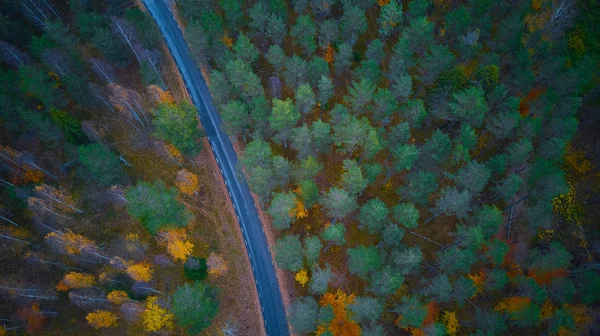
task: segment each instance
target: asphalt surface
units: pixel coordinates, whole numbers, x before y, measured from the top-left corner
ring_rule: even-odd
[[[258,293],[267,336],[289,335],[282,298],[268,244],[256,207],[245,179],[236,175],[237,157],[230,140],[221,128],[222,122],[213,104],[208,88],[200,71],[190,56],[188,47],[168,5],[162,0],[142,0],[146,7],[158,25],[179,70],[193,102],[198,110],[199,117],[203,125],[225,182],[241,228],[252,268],[254,279]]]

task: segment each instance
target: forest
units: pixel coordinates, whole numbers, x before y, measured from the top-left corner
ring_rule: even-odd
[[[208,75],[212,94],[228,134],[241,143],[242,170],[275,230],[274,256],[278,267],[286,272],[281,287],[293,299],[286,311],[294,333],[317,335],[571,335],[600,333],[597,304],[599,296],[597,208],[598,172],[591,160],[600,154],[575,145],[592,136],[594,125],[580,125],[578,110],[585,104],[598,106],[598,1],[529,1],[362,0],[352,1],[316,0],[239,2],[235,0],[211,1],[180,0],[177,7],[191,52]],[[583,140],[574,141],[586,126]]]
[[[290,331],[295,335],[339,336],[426,335],[600,335],[600,172],[600,122],[596,112],[600,106],[600,3],[592,0],[172,0],[167,3],[178,21],[192,55],[209,86],[211,96],[239,156],[238,176],[246,180],[255,196],[276,266]],[[185,86],[156,24],[140,0],[0,0],[0,335],[264,335],[265,331],[246,248],[218,167]]]
[[[191,105],[158,28],[140,3],[125,1],[86,1],[6,0],[1,2],[0,31],[0,238],[0,335],[65,335],[220,334],[261,334],[259,307],[251,300],[254,286],[238,226],[228,207],[226,193],[218,183],[219,175],[209,151],[204,150],[205,138],[198,121],[196,108]],[[244,302],[236,299],[245,295],[251,297]]]

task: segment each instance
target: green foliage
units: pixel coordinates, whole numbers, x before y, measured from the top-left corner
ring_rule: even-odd
[[[291,27],[290,34],[295,40],[295,44],[301,47],[303,51],[307,55],[313,55],[317,47],[315,39],[316,33],[316,26],[314,22],[309,15],[302,15],[297,18],[295,25]]]
[[[124,15],[127,20],[128,21],[133,24],[136,29],[137,36],[143,47],[149,49],[156,49],[160,48],[161,38],[160,31],[151,17],[139,8],[135,7],[133,8],[129,8],[125,11]]]
[[[285,143],[291,134],[292,129],[300,118],[300,114],[289,97],[285,100],[273,99],[273,107],[272,114],[269,118],[271,126],[274,130],[278,132],[277,138]]]
[[[485,165],[474,160],[469,162],[462,168],[457,172],[456,178],[457,186],[466,189],[472,193],[477,194],[483,191],[488,181],[491,174],[491,170]]]
[[[318,203],[320,198],[319,191],[317,184],[312,180],[307,179],[300,181],[299,185],[301,189],[300,197],[305,206],[309,208]]]
[[[378,320],[383,313],[384,307],[383,303],[376,298],[368,297],[357,297],[353,303],[348,306],[348,308],[352,315],[351,315],[353,320],[359,323],[373,322]]]
[[[252,63],[256,61],[258,57],[259,53],[258,49],[253,45],[250,39],[243,34],[240,34],[237,39],[233,47],[233,49],[238,57],[242,59],[244,62],[248,62]]]
[[[434,211],[437,215],[444,213],[445,214],[454,216],[460,219],[466,218],[471,209],[471,194],[465,190],[459,190],[455,187],[446,187],[441,190],[441,196],[436,201],[436,205]]]
[[[378,19],[379,27],[379,34],[383,36],[389,36],[395,32],[402,21],[402,4],[400,4],[395,0],[391,0],[390,2],[381,8],[380,16]]]
[[[418,226],[418,222],[420,215],[419,210],[415,208],[415,206],[411,203],[402,203],[397,205],[392,208],[392,214],[394,221],[409,229],[413,229]]]
[[[344,160],[343,164],[344,170],[341,177],[342,186],[352,194],[361,194],[363,190],[367,187],[367,180],[363,177],[362,171],[360,167],[356,161],[352,160]]]
[[[554,242],[550,244],[550,248],[546,251],[536,248],[532,249],[529,258],[529,264],[534,267],[543,271],[549,271],[556,270],[563,267],[568,268],[573,257],[560,242]]]
[[[201,149],[197,143],[202,134],[198,127],[197,111],[194,106],[182,100],[177,106],[169,103],[162,103],[153,111],[155,116],[153,120],[156,136],[171,143],[182,152],[188,155],[194,155]]]
[[[184,266],[184,274],[187,279],[194,281],[200,281],[206,279],[208,276],[208,270],[206,260],[205,258],[190,257],[186,262]]]
[[[510,281],[505,271],[501,269],[492,269],[486,276],[486,281],[484,285],[484,290],[488,291],[492,291],[501,290]]]
[[[472,265],[477,261],[477,257],[472,249],[462,249],[458,247],[454,247],[438,253],[438,257],[441,270],[446,273],[450,275],[456,274],[458,273],[462,274],[466,274],[470,272]]]
[[[488,245],[488,249],[486,252],[486,258],[490,260],[494,265],[501,265],[504,260],[505,255],[509,252],[509,246],[503,241],[497,239],[493,239]]]
[[[275,250],[275,260],[280,268],[294,272],[298,271],[302,268],[303,256],[303,250],[301,242],[297,235],[286,235],[276,241]]]
[[[317,266],[313,267],[312,274],[309,284],[309,291],[314,294],[318,295],[322,295],[327,291],[328,287],[333,275],[330,264],[326,266],[326,267],[322,269]]]
[[[320,240],[317,236],[311,236],[304,239],[304,253],[306,257],[307,263],[310,266],[314,265],[318,263],[322,247],[322,244]]]
[[[196,281],[192,283],[186,283],[178,287],[172,297],[172,304],[171,311],[179,325],[186,328],[190,334],[195,334],[199,333],[208,327],[216,316],[219,310],[218,295],[219,291],[200,281]]]
[[[250,118],[248,110],[248,106],[242,102],[237,100],[233,100],[222,106],[221,111],[221,115],[223,119],[223,125],[227,133],[232,136],[236,136],[240,134],[244,134],[248,133]]]
[[[379,254],[377,248],[372,246],[359,246],[354,248],[350,248],[347,250],[348,260],[348,264],[349,270],[351,274],[355,274],[364,279],[367,279],[369,272],[376,271],[381,267]]]
[[[107,187],[117,183],[123,179],[124,172],[118,158],[104,145],[93,144],[78,146],[79,159],[90,175],[98,184],[100,186]]]
[[[333,187],[328,190],[329,191],[322,196],[321,203],[327,212],[328,216],[336,219],[340,219],[344,217],[353,211],[357,208],[357,204],[356,197],[345,190],[337,187]]]
[[[408,327],[412,327],[419,328],[422,326],[426,316],[427,316],[427,311],[426,306],[422,305],[418,297],[414,296],[405,296],[402,300],[400,304],[395,307],[394,311],[402,317],[397,320],[397,325],[403,328]]]
[[[394,166],[397,171],[410,170],[412,169],[420,155],[420,150],[413,144],[402,144],[394,148],[392,152],[395,162]]]
[[[174,188],[168,188],[161,182],[151,184],[143,181],[130,188],[125,193],[125,197],[127,201],[128,213],[132,216],[140,220],[142,224],[152,234],[157,234],[160,229],[167,226],[186,227],[193,216],[185,207],[185,206],[177,201],[177,190]]]
[[[438,129],[437,129],[430,138],[426,139],[425,144],[422,150],[423,152],[428,154],[436,163],[441,163],[446,160],[449,155],[452,148],[451,142],[449,136]]]
[[[254,98],[264,95],[264,90],[262,86],[260,78],[253,71],[249,62],[245,62],[242,59],[232,60],[226,63],[225,72],[229,82],[236,93],[237,91],[241,97],[246,103],[250,102]]]
[[[430,193],[435,192],[438,188],[439,185],[436,177],[432,172],[420,170],[409,174],[408,177],[408,183],[404,186],[400,188],[398,193],[408,200],[414,203],[414,204],[423,206],[427,205]]]
[[[325,240],[337,245],[344,245],[346,241],[345,238],[346,229],[344,225],[340,223],[332,224],[325,227],[322,233],[322,238]]]
[[[83,133],[80,122],[74,118],[66,112],[62,110],[51,108],[50,115],[52,120],[62,131],[66,140],[76,143],[83,139],[84,134]]]
[[[376,233],[380,231],[383,227],[388,216],[389,210],[384,202],[377,198],[374,198],[369,200],[361,207],[359,216],[359,220],[362,226],[366,226],[368,231],[372,233]]]
[[[294,330],[298,333],[309,333],[315,330],[317,326],[317,320],[319,307],[316,301],[313,297],[308,296],[304,297],[301,297],[292,302],[288,311],[288,318]]]
[[[466,302],[466,300],[474,296],[477,290],[472,280],[464,277],[459,277],[454,283],[454,290],[452,294],[453,299],[461,308]]]
[[[271,204],[267,211],[269,215],[273,218],[272,224],[276,229],[281,230],[288,228],[292,222],[295,218],[292,213],[292,211],[296,206],[297,199],[294,193],[290,192],[286,193],[275,193],[272,200]]]
[[[371,285],[369,290],[373,292],[376,295],[383,297],[394,294],[401,286],[403,283],[405,278],[399,268],[393,267],[389,265],[385,265],[381,270],[372,274],[371,279]]]
[[[22,90],[30,94],[36,98],[47,108],[64,106],[65,102],[64,98],[57,88],[55,81],[42,69],[38,67],[26,65],[24,65],[18,68],[21,81],[20,85]]]
[[[487,104],[485,100],[485,93],[483,89],[476,86],[474,86],[459,93],[453,95],[455,102],[449,103],[450,110],[454,116],[460,120],[464,120],[474,127],[479,127],[482,123],[488,110]]]
[[[576,277],[578,290],[580,294],[581,301],[585,304],[591,304],[600,301],[600,274],[594,271],[590,270],[584,270],[579,272]]]

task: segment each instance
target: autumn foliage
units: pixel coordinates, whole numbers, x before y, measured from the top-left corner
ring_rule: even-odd
[[[153,271],[148,263],[137,263],[139,264],[134,264],[128,267],[126,273],[133,279],[137,281],[141,281],[148,282],[152,278],[153,272]]]
[[[108,311],[100,310],[95,311],[87,314],[86,319],[89,324],[96,329],[105,328],[116,327],[118,318],[116,314]]]
[[[206,262],[208,270],[209,275],[218,277],[224,275],[228,270],[228,266],[226,261],[222,255],[214,253],[210,253],[208,258]]]
[[[76,254],[80,254],[87,249],[94,248],[95,246],[94,242],[79,234],[75,234],[69,230],[63,233],[51,232],[46,235],[45,238],[52,246],[52,241],[56,241],[57,245],[63,247],[67,253],[71,255]]]
[[[446,332],[451,336],[452,336],[456,335],[460,326],[458,319],[455,312],[445,311],[444,312],[442,316],[442,321],[444,324],[446,328]]]
[[[335,51],[331,43],[328,43],[323,55],[323,57],[328,64],[333,64],[335,57]]]
[[[299,283],[304,287],[305,285],[310,279],[306,270],[305,268],[302,269],[296,273],[295,278],[295,280]]]
[[[328,329],[333,335],[348,336],[357,336],[361,334],[361,328],[357,323],[351,320],[348,314],[347,306],[352,303],[353,303],[356,298],[355,294],[346,294],[345,292],[338,288],[335,293],[329,292],[325,293],[319,302],[321,306],[331,305],[333,307],[334,317],[328,328]]]
[[[128,295],[125,291],[119,290],[115,290],[110,292],[107,296],[107,298],[110,302],[118,305],[123,303],[129,300],[129,296]]]
[[[185,262],[188,256],[192,254],[192,250],[195,245],[187,240],[187,235],[185,229],[171,229],[171,230],[159,232],[160,239],[166,244],[168,253],[176,261],[180,261]]]
[[[75,272],[70,272],[64,276],[64,277],[56,287],[60,291],[65,291],[69,289],[73,289],[89,287],[95,285],[95,278],[93,275]]]
[[[22,307],[17,310],[17,316],[25,320],[26,320],[26,329],[28,334],[35,334],[40,332],[43,328],[47,320],[46,315],[41,312],[39,305],[36,301],[29,307]],[[2,331],[0,329],[0,335],[2,335]]]
[[[512,297],[508,297],[504,299],[499,303],[498,303],[494,309],[497,311],[502,312],[512,313],[519,312],[527,308],[527,306],[531,303],[531,299],[527,297],[514,296]]]
[[[175,182],[177,186],[181,192],[187,195],[192,195],[197,192],[199,185],[199,180],[197,175],[190,172],[185,169],[181,169],[178,173]]]
[[[154,296],[147,298],[146,303],[146,308],[142,314],[142,322],[146,330],[152,332],[157,331],[163,329],[172,330],[174,326],[173,321],[174,316],[170,313],[164,308],[160,306],[157,302],[158,298]]]

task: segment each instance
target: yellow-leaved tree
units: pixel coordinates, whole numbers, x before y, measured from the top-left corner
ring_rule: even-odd
[[[146,303],[146,308],[142,314],[142,320],[144,327],[147,331],[153,332],[161,329],[165,329],[172,330],[174,326],[173,321],[174,316],[170,313],[164,308],[157,304],[158,297],[152,296],[147,298]]]
[[[107,298],[111,303],[118,304],[118,305],[123,303],[130,299],[129,298],[128,294],[124,291],[120,290],[114,290],[109,293],[108,292]]]
[[[296,273],[295,278],[295,280],[299,283],[304,287],[305,285],[310,279],[306,270],[305,268],[302,269]]]
[[[56,287],[57,291],[65,291],[70,289],[83,288],[93,286],[95,283],[95,278],[93,275],[75,272],[71,272],[66,274]]]
[[[187,195],[192,195],[197,192],[199,185],[199,180],[197,175],[188,171],[185,169],[181,169],[178,173],[175,182],[177,186],[181,192]]]
[[[87,314],[86,319],[89,324],[96,329],[104,328],[108,328],[117,326],[117,320],[118,318],[116,314],[112,312],[101,310],[95,310],[95,311]]]
[[[188,256],[192,254],[194,244],[188,241],[187,240],[187,235],[185,229],[172,229],[167,231],[162,231],[159,233],[159,237],[162,242],[166,244],[167,250],[169,254],[176,261],[186,262]]]
[[[444,312],[442,316],[442,321],[444,324],[446,328],[447,333],[451,336],[457,335],[456,334],[460,326],[455,312],[445,311]]]
[[[137,263],[139,264],[134,264],[128,267],[127,270],[127,274],[133,279],[137,281],[141,281],[148,282],[152,278],[153,272],[153,271],[148,263]]]

